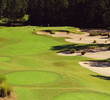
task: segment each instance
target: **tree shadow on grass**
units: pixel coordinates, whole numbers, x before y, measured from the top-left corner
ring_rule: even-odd
[[[110,76],[106,76],[100,75],[91,75],[91,76],[102,79],[106,80],[110,80]]]
[[[96,46],[97,47],[109,47],[110,45],[110,44],[87,44],[83,45],[79,44],[71,44],[67,45],[64,45],[54,46],[50,49],[56,51],[69,50],[75,49],[76,50],[84,50],[89,48],[90,47]]]
[[[65,30],[59,30],[55,29],[57,30],[48,29],[46,30],[39,30],[41,31],[48,32],[52,33],[50,32],[64,32],[69,33],[69,31]]]

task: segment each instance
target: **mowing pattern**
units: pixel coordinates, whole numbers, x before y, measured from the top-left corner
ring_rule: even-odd
[[[9,57],[0,57],[0,62],[7,62],[11,60],[11,58]]]
[[[5,39],[6,38],[8,40],[4,40],[0,41],[0,74],[6,75],[8,81],[12,86],[14,89],[16,93],[17,100],[80,100],[108,100],[110,93],[110,83],[109,78],[98,77],[94,77],[98,75],[80,66],[78,63],[82,61],[89,60],[91,60],[85,57],[82,57],[76,56],[72,57],[58,56],[54,50],[52,50],[53,47],[61,45],[72,45],[66,42],[65,42],[63,38],[53,38],[48,36],[38,35],[32,34],[34,29],[39,30],[60,30],[60,29],[64,30],[68,28],[67,27],[62,28],[58,27],[51,28],[49,27],[45,28],[39,27],[28,26],[24,27],[5,27],[0,29],[0,37],[4,38]],[[77,29],[71,27],[70,29],[69,27],[68,29],[72,31]],[[90,91],[88,92],[80,92],[82,91]],[[92,91],[97,91],[93,93]]]
[[[110,99],[110,95],[105,94],[101,93],[89,92],[75,92],[73,93],[65,93],[58,96],[53,99],[54,100],[109,100]]]

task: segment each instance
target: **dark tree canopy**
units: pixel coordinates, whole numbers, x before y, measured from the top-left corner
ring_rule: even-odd
[[[108,0],[71,0],[0,0],[0,17],[4,18],[2,17],[8,18],[11,20],[16,20],[23,17],[26,13],[27,14],[30,16],[28,21],[30,24],[37,25],[49,25],[47,24],[54,25],[72,25],[81,26],[88,27],[86,26],[93,27],[105,27],[110,26],[110,1]]]

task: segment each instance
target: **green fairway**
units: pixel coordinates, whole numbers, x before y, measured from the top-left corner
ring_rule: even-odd
[[[72,44],[64,41],[64,38],[57,38],[53,37],[34,34],[33,33],[33,29],[40,30],[71,30],[69,31],[77,30],[77,28],[69,27],[41,27],[29,26],[25,26],[23,27],[4,27],[0,28],[0,39],[4,39],[0,41],[0,73],[5,76],[6,76],[7,80],[12,87],[16,94],[17,100],[80,100],[108,100],[110,93],[110,82],[109,77],[103,76],[106,78],[101,78],[101,75],[100,75],[80,66],[79,63],[81,61],[90,60],[90,58],[88,58],[80,56],[61,56],[57,55],[56,51],[51,48],[58,47],[64,45],[70,45],[70,48]],[[97,77],[97,75],[100,76],[100,77]],[[78,34],[78,30],[76,33]]]
[[[11,58],[9,57],[0,57],[0,62],[4,62],[2,61],[6,62],[11,60]]]
[[[110,95],[105,94],[101,93],[89,92],[90,91],[86,92],[80,92],[70,93],[66,93],[59,96],[54,99],[55,100],[109,100],[110,99]]]

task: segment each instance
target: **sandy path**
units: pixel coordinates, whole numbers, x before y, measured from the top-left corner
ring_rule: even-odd
[[[108,66],[104,65],[106,66],[100,67],[101,63],[100,61],[100,65],[99,63],[97,66],[90,64],[93,62],[88,62],[90,61],[86,62],[80,62],[79,64],[84,67],[89,69],[90,70],[99,74],[105,75],[106,76],[110,76],[110,62]],[[104,63],[103,61],[102,63]]]

